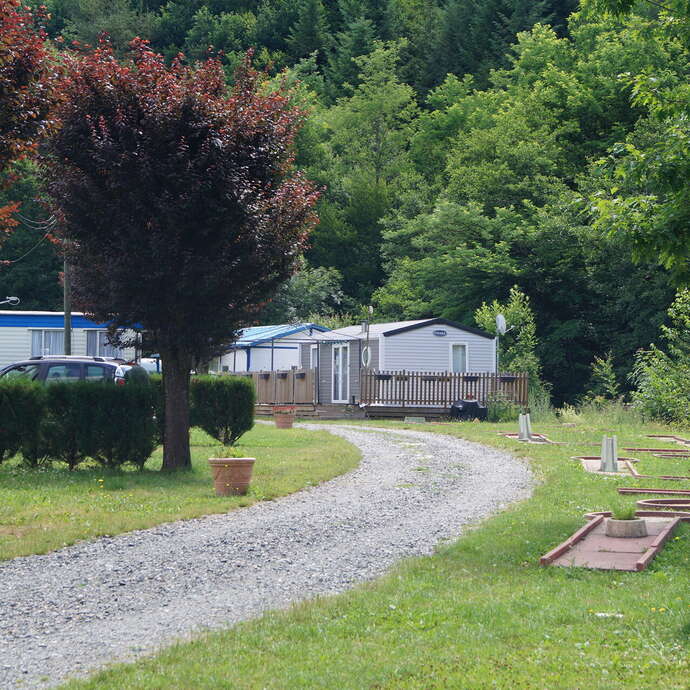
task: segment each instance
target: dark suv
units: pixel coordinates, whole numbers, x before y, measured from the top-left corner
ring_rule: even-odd
[[[46,383],[84,381],[111,381],[117,384],[122,385],[129,381],[148,379],[148,374],[142,367],[119,359],[100,357],[66,356],[36,356],[29,359],[8,365],[0,370],[0,379],[23,379]]]

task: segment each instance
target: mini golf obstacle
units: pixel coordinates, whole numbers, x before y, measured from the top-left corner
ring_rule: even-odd
[[[636,502],[637,507],[641,510],[646,511],[671,511],[677,515],[686,516],[690,519],[690,497],[684,498],[654,498],[642,499]]]
[[[603,436],[601,444],[601,456],[574,456],[573,459],[579,460],[586,471],[597,474],[612,476],[629,474],[634,476],[635,471],[632,464],[639,461],[635,458],[619,457],[617,449],[617,436]]]
[[[679,481],[690,480],[690,476],[680,475],[656,475],[640,474],[636,469],[633,464],[639,461],[633,458],[623,458],[619,457],[617,460],[617,471],[611,472],[605,472],[600,470],[601,458],[597,456],[574,456],[573,459],[581,461],[584,469],[588,472],[604,476],[627,476],[635,478],[640,478],[658,480]]]
[[[645,478],[667,480],[690,480],[690,476],[662,475],[645,475],[638,473],[633,464],[638,462],[636,458],[619,457],[617,453],[617,436],[608,437],[604,436],[602,440],[600,456],[574,456],[573,459],[579,460],[586,471],[592,473],[607,476],[623,476],[628,475],[637,478]]]
[[[551,565],[563,567],[580,567],[604,570],[614,570],[638,572],[644,570],[660,551],[681,522],[690,522],[690,515],[667,513],[660,511],[637,511],[635,515],[645,521],[647,536],[633,537],[614,537],[606,535],[605,520],[611,516],[610,512],[591,513],[586,516],[588,523],[555,548],[540,558],[541,566]]]
[[[604,436],[602,439],[600,461],[600,471],[605,473],[618,472],[618,462],[617,437],[615,436]]]
[[[556,445],[561,443],[553,441],[543,434],[533,432],[531,426],[531,419],[529,413],[524,414],[520,413],[518,418],[519,428],[518,433],[502,432],[497,432],[501,435],[508,438],[515,439],[522,442],[542,444],[552,444]]]
[[[619,457],[616,460],[615,468],[608,470],[601,470],[602,458],[599,456],[573,456],[572,459],[580,461],[585,471],[595,474],[606,476],[639,476],[634,469],[632,464],[639,461],[634,458]]]

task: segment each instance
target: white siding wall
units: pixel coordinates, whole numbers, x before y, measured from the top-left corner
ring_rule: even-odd
[[[87,338],[85,329],[73,329],[72,334],[72,355],[86,355],[87,349]]]
[[[273,352],[273,370],[287,370],[294,366],[299,368],[300,362],[300,351],[298,343],[281,340],[276,340]],[[263,346],[251,348],[250,365],[249,371],[271,371],[271,349],[270,344],[263,344]],[[246,353],[244,349],[238,349],[235,361],[232,350],[221,358],[221,366],[228,366],[230,371],[242,372],[247,371]]]
[[[24,327],[0,327],[0,367],[19,361],[31,358],[31,331],[39,329]],[[86,356],[86,329],[72,329],[72,355]],[[135,355],[134,348],[124,350],[124,359],[130,359]],[[43,330],[55,330],[49,328]]]
[[[266,344],[258,348],[252,348],[251,355],[251,371],[284,370],[299,366],[299,345],[295,343],[293,344],[284,344],[283,341],[276,341],[273,351],[273,368],[271,365],[272,358],[270,345]],[[292,349],[282,349],[288,347]]]
[[[246,354],[244,350],[238,349],[239,350],[231,351],[219,358],[220,366],[220,371],[223,371],[224,366],[228,367],[227,371],[232,372],[243,372],[247,370],[246,365]]]
[[[494,340],[444,325],[430,325],[387,337],[381,336],[382,361],[379,366],[383,370],[436,371],[451,371],[451,344],[456,343],[467,344],[468,371],[473,373],[488,372],[495,372],[495,355]],[[442,330],[448,334],[444,336],[434,336],[433,331]]]
[[[14,327],[0,327],[0,366],[5,366],[14,362],[26,359],[31,356],[31,335],[28,328]]]

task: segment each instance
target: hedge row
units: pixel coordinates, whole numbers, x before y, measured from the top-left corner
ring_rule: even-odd
[[[242,435],[253,427],[254,420],[255,390],[252,380],[243,377],[201,375],[192,377],[190,389],[190,426],[200,427],[210,435],[224,445],[233,445]],[[156,441],[162,444],[165,424],[165,412],[162,375],[156,374],[150,377],[150,383],[154,391],[154,401],[156,425]]]
[[[155,426],[153,413],[154,391],[150,386],[133,384],[122,386],[101,382],[54,383],[48,386],[27,382],[10,381],[0,384],[0,460],[6,459],[20,452],[27,464],[34,466],[52,461],[65,462],[71,470],[89,457],[105,466],[116,467],[128,462],[142,467],[155,448]]]
[[[150,385],[130,384],[124,386],[94,382],[57,383],[47,386],[21,381],[7,381],[0,383],[0,462],[21,453],[26,463],[33,466],[54,461],[65,462],[71,470],[89,457],[106,467],[117,467],[126,463],[142,467],[162,438],[164,422],[163,386],[160,377],[152,377]],[[231,445],[253,425],[254,391],[251,381],[232,377],[194,377],[191,388],[191,421],[193,426],[199,426],[223,444]]]

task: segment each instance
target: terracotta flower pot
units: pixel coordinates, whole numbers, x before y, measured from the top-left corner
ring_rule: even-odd
[[[281,413],[274,415],[274,419],[276,427],[282,429],[289,429],[293,427],[295,416],[290,414]]]
[[[215,490],[217,496],[243,495],[246,494],[250,484],[255,458],[209,458],[208,462],[211,467],[213,476]]]
[[[612,518],[607,518],[605,522],[605,532],[607,536],[614,537],[635,538],[644,537],[648,535],[646,521],[642,518],[638,518],[625,520],[621,520]]]
[[[276,427],[283,429],[288,429],[292,428],[295,418],[296,409],[291,406],[276,407],[273,408],[273,415]]]

